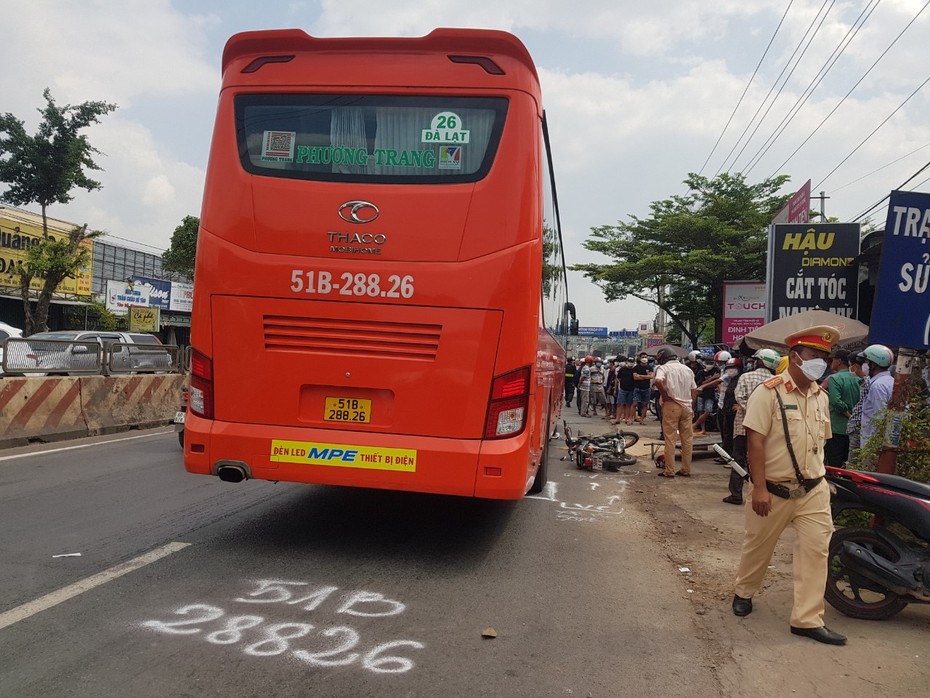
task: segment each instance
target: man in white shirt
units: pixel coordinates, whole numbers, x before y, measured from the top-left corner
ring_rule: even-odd
[[[665,462],[663,471],[657,474],[661,477],[671,478],[675,477],[676,430],[681,442],[681,468],[677,471],[677,475],[689,478],[692,455],[693,434],[692,421],[692,404],[697,392],[693,371],[687,366],[679,362],[671,350],[663,348],[658,351],[656,358],[658,365],[655,371],[655,386],[659,392],[662,406],[662,431],[665,443],[664,454]]]

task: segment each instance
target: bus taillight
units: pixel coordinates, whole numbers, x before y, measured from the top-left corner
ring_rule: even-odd
[[[529,392],[530,374],[529,366],[495,377],[492,386],[484,437],[490,439],[512,436],[522,432],[525,426]]]
[[[213,374],[212,361],[195,349],[191,350],[191,378],[189,394],[189,408],[198,415],[208,419],[213,419],[214,413]]]

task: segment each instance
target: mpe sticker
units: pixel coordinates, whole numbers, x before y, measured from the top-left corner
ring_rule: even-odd
[[[417,453],[416,449],[396,449],[392,448],[279,440],[272,440],[269,453],[270,461],[292,463],[406,472],[416,472]]]

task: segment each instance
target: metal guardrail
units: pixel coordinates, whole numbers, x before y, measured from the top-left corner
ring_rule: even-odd
[[[105,355],[105,370],[111,374],[140,373],[169,372],[175,373],[180,372],[180,351],[178,347],[173,345],[156,345],[121,343],[111,343],[107,348]]]
[[[93,341],[38,340],[27,338],[8,338],[4,343],[2,370],[5,375],[76,375],[144,373],[167,372],[180,373],[182,353],[178,346],[122,343],[114,343],[103,346]]]

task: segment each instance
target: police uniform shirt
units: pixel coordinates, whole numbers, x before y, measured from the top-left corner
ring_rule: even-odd
[[[811,383],[805,396],[787,374],[782,374],[767,381],[752,392],[747,403],[743,426],[764,435],[765,479],[771,482],[795,482],[797,478],[787,447],[779,403],[776,397],[776,390],[780,393],[785,406],[785,414],[792,446],[802,474],[806,480],[825,476],[823,448],[824,441],[832,436],[829,418],[829,402],[827,394],[815,382]]]

